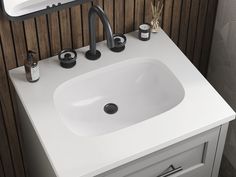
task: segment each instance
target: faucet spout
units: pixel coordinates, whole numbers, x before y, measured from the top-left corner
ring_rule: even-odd
[[[109,49],[111,49],[115,47],[115,40],[114,42],[113,34],[110,23],[108,18],[100,6],[94,6],[90,8],[89,13],[89,28],[90,46],[90,50],[86,53],[86,57],[91,60],[95,60],[99,58],[100,58],[101,54],[97,49],[96,51],[96,23],[95,25],[96,16],[97,14],[100,19],[104,27],[106,37],[107,41],[107,45]]]

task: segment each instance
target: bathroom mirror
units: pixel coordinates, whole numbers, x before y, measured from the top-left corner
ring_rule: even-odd
[[[85,3],[83,2],[93,1],[91,0],[1,0],[1,8],[4,13],[9,19],[14,20],[23,20],[27,18],[35,17],[36,16],[58,10],[78,4]]]

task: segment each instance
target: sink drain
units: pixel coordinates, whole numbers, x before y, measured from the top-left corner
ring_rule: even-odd
[[[115,114],[118,110],[118,106],[117,105],[113,103],[108,103],[110,104],[106,104],[104,107],[104,111],[108,114]]]

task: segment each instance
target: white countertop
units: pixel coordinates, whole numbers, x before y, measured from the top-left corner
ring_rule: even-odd
[[[78,58],[77,65],[71,69],[62,69],[56,56],[39,62],[41,76],[40,80],[33,84],[26,81],[23,67],[17,68],[9,71],[11,79],[31,121],[46,153],[58,177],[90,177],[94,176],[161,149],[230,121],[235,118],[235,113],[214,89],[198,71],[162,30],[157,34],[153,34],[150,41],[142,42],[135,37],[135,33],[127,34],[127,43],[126,50],[121,53],[113,53],[106,47],[106,43],[102,42],[97,45],[102,54],[101,60],[91,61],[85,59],[84,54],[89,48],[85,47],[78,50]],[[66,127],[54,106],[53,99],[54,91],[59,85],[68,80],[84,73],[118,62],[134,58],[147,57],[147,56],[157,59],[166,64],[182,84],[185,91],[185,97],[181,103],[171,110],[157,116],[134,125],[105,135],[86,137],[81,137],[75,134]]]

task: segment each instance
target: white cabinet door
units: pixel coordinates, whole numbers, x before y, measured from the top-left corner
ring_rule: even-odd
[[[160,177],[211,177],[212,170],[217,144],[219,133],[220,128],[216,128],[181,142],[157,152],[151,154],[119,167],[97,176],[95,177]]]

